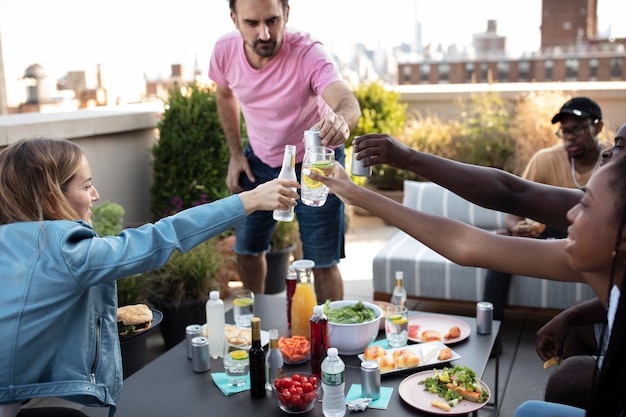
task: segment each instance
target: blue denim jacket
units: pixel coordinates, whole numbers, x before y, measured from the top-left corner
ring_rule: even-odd
[[[116,280],[163,266],[175,249],[185,253],[198,244],[234,226],[246,217],[239,196],[232,196],[222,200],[193,208],[136,229],[126,229],[117,236],[97,237],[90,225],[81,221],[54,221],[14,223],[0,226],[0,370],[0,405],[41,397],[61,397],[90,406],[114,406],[122,388],[121,354],[117,329],[117,309]]]

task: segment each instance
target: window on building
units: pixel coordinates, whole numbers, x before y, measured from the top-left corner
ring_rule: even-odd
[[[430,79],[430,64],[426,63],[424,63],[420,65],[420,81],[426,83],[428,83]]]
[[[545,77],[546,81],[551,81],[553,77],[553,68],[554,64],[552,60],[548,59],[544,62],[545,73]]]
[[[565,63],[566,75],[566,81],[574,81],[578,80],[579,68],[579,63],[578,59],[566,59]]]
[[[480,82],[487,82],[488,80],[488,64],[486,63],[481,63],[480,66]]]
[[[530,62],[528,61],[519,61],[518,64],[518,75],[519,81],[529,81],[530,79]]]
[[[449,83],[450,79],[450,64],[446,63],[441,63],[443,64],[439,64],[439,82],[442,83]]]
[[[470,62],[466,63],[465,64],[465,82],[468,83],[473,82],[475,68],[474,63]]]
[[[497,64],[498,77],[498,81],[504,82],[509,81],[510,64],[509,62],[499,61]]]
[[[411,66],[409,65],[403,65],[402,68],[402,78],[404,82],[410,82],[411,78]]]
[[[598,59],[593,58],[589,60],[589,81],[597,81],[598,79],[598,71],[599,63]]]
[[[615,57],[610,59],[611,77],[612,78],[617,78],[621,79],[622,78],[623,70],[623,65],[622,58],[620,57]]]

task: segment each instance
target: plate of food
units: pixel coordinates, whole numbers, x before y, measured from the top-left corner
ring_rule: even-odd
[[[466,415],[486,406],[491,395],[490,390],[484,382],[476,378],[475,373],[468,367],[456,366],[452,368],[435,369],[414,374],[404,379],[400,384],[398,390],[400,397],[408,404],[415,408],[432,414],[449,415]],[[468,382],[458,383],[462,380]],[[445,394],[449,400],[444,399]],[[458,381],[456,383],[446,381]]]
[[[151,309],[146,304],[136,304],[123,306],[118,308],[117,319],[118,331],[120,338],[120,342],[125,343],[136,338],[141,334],[149,333],[161,323],[163,315],[159,310]]]
[[[252,346],[251,345],[251,328],[245,328],[239,327],[235,325],[229,324],[225,324],[225,337],[231,337],[238,336],[245,337],[248,343],[248,347]],[[261,330],[261,342],[262,346],[266,346],[269,342],[269,332]],[[203,336],[207,337],[208,334],[206,322],[202,327],[201,331]]]
[[[408,345],[400,348],[386,349],[380,346],[376,345],[369,346],[364,353],[358,355],[359,359],[364,360],[377,360],[380,365],[380,371],[381,375],[403,371],[414,368],[427,367],[432,368],[433,365],[445,363],[462,358],[458,354],[441,342],[432,342],[413,345]]]
[[[466,339],[472,333],[469,324],[457,318],[440,315],[421,315],[409,317],[408,339],[415,342],[420,343],[438,341],[448,344],[457,343]]]

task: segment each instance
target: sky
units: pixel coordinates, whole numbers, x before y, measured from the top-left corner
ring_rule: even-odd
[[[150,79],[169,78],[171,64],[180,63],[189,71],[196,66],[206,75],[213,44],[218,37],[235,27],[230,19],[227,0],[179,0],[175,1],[153,0],[1,0],[0,5],[0,30],[9,105],[15,105],[24,99],[26,88],[19,80],[28,66],[34,63],[42,64],[51,78],[60,78],[69,71],[93,71],[99,63],[102,67],[104,82],[110,97],[124,95],[127,90],[143,84],[146,76]],[[390,48],[403,42],[412,43],[416,36],[415,21],[420,20],[422,28],[422,43],[470,45],[473,34],[486,31],[488,19],[496,19],[499,35],[506,36],[510,54],[517,55],[524,51],[537,51],[540,42],[541,0],[514,2],[499,0],[290,0],[291,10],[288,26],[310,32],[336,54],[349,60],[353,43],[361,42],[371,49]],[[613,36],[626,36],[626,25],[616,25],[626,14],[626,0],[598,0],[598,31],[606,31],[611,25]]]

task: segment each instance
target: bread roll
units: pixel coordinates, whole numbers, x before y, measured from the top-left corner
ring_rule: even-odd
[[[424,330],[421,335],[421,339],[423,342],[440,341],[442,340],[441,335],[438,331],[432,330]]]
[[[394,361],[391,357],[385,356],[381,357],[376,358],[380,365],[380,371],[383,372],[394,370],[396,366]]]
[[[375,345],[374,346],[370,346],[365,349],[364,354],[364,359],[369,360],[373,360],[386,356],[387,353],[385,349],[379,346]]]
[[[413,351],[407,350],[403,350],[394,352],[394,361],[397,368],[407,368],[414,367],[418,366],[420,361],[417,355]],[[396,355],[397,352],[401,352],[400,354]]]

